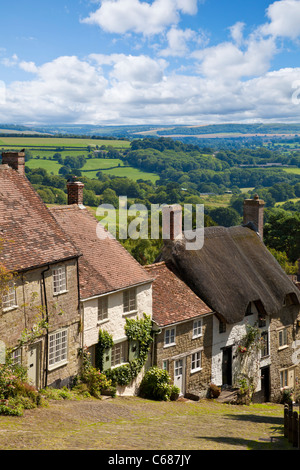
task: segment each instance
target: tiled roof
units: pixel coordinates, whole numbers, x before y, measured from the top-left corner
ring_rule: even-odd
[[[79,255],[78,251],[60,227],[30,183],[28,179],[6,165],[0,165],[0,242],[2,242],[2,249],[0,249],[0,262],[8,269],[12,271],[20,271],[74,257]]]
[[[100,230],[104,234],[104,229],[90,212],[87,208],[83,208],[75,204],[66,206],[56,206],[51,209],[52,213],[60,225],[70,237],[83,255],[79,260],[79,277],[81,298],[83,299],[129,287],[140,283],[151,282],[151,280],[143,268],[127,251],[116,239],[109,238],[101,239],[97,236],[96,229]]]
[[[161,262],[151,265],[145,266],[144,268],[154,280],[152,286],[153,295],[152,316],[153,320],[161,327],[194,318],[204,314],[211,313],[211,309],[181,280],[172,263]]]

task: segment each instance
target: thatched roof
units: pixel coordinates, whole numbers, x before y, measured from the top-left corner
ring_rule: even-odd
[[[249,302],[257,302],[265,311],[267,315],[277,314],[282,308],[286,295],[291,294],[296,301],[300,303],[300,292],[286,274],[255,232],[249,228],[240,226],[226,228],[222,227],[209,227],[204,230],[205,235],[203,248],[195,251],[185,249],[185,239],[166,242],[158,261],[172,261],[179,271],[184,280],[189,286],[210,308],[223,317],[227,323],[231,324],[241,321],[244,317]]]

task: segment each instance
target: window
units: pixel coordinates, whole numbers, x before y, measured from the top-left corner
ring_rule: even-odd
[[[21,360],[21,348],[20,348],[16,350],[14,350],[11,354],[11,360],[13,365],[21,365],[22,361]]]
[[[130,312],[135,311],[137,307],[136,304],[136,289],[130,289],[123,292],[123,312],[126,313]]]
[[[248,316],[253,314],[251,301],[248,305],[247,309],[246,310],[245,316]]]
[[[197,353],[192,354],[191,367],[191,371],[201,370],[201,360],[202,356],[201,351],[195,352]]]
[[[111,352],[111,367],[116,366],[121,364],[127,362],[128,358],[128,341],[122,341],[124,342],[117,343],[112,347]]]
[[[162,363],[162,369],[166,371],[169,371],[169,364],[168,360],[164,360]]]
[[[199,320],[195,320],[193,323],[193,338],[196,338],[202,335],[202,321],[201,319]]]
[[[67,288],[66,279],[66,267],[64,266],[60,266],[60,267],[53,269],[53,290],[55,295],[65,292]]]
[[[268,337],[268,333],[269,332],[265,331],[263,333],[262,331],[261,338],[262,346],[261,351],[261,355],[262,357],[270,355],[269,354],[269,346]]]
[[[288,388],[294,388],[295,384],[295,372],[294,368],[290,369],[285,369],[280,371],[280,387],[283,388],[287,387]]]
[[[287,346],[287,329],[285,328],[282,329],[278,331],[278,336],[279,348],[286,346]]]
[[[226,332],[226,323],[222,321],[219,321],[219,333],[223,333]]]
[[[65,364],[67,361],[67,353],[68,333],[67,328],[56,332],[49,335],[49,368]]]
[[[259,314],[258,321],[258,326],[261,328],[266,326],[266,317],[263,315]]]
[[[166,347],[167,346],[175,345],[175,328],[165,329],[164,343]]]
[[[106,296],[104,297],[100,297],[98,300],[98,321],[100,321],[104,320],[108,318],[108,297]]]
[[[17,306],[16,294],[16,290],[15,285],[13,281],[12,281],[8,283],[7,290],[3,296],[3,310],[9,309]]]

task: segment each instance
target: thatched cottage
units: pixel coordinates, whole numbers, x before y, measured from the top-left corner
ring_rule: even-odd
[[[204,229],[204,243],[201,249],[187,250],[185,233],[166,241],[158,261],[172,262],[184,281],[193,291],[215,314],[214,318],[212,356],[212,382],[219,386],[235,386],[243,373],[246,380],[252,375],[255,392],[254,398],[261,401],[278,401],[286,387],[296,392],[299,373],[299,362],[297,354],[297,347],[300,330],[298,322],[300,311],[300,291],[285,273],[263,243],[262,236],[263,212],[263,202],[257,197],[245,201],[244,226],[226,227],[209,227]],[[260,331],[259,352],[249,360],[245,370],[241,370],[241,351],[247,337],[247,330]],[[191,240],[191,232],[187,238]]]

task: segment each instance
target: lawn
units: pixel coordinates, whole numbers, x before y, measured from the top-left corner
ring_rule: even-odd
[[[74,400],[66,400],[51,402],[49,407],[27,410],[22,417],[14,417],[0,416],[0,450],[7,450],[122,450],[177,451],[198,450],[281,450],[294,449],[283,436],[283,406],[270,404],[260,405],[242,406],[221,404],[211,400],[205,400],[197,402],[186,401],[168,402],[156,402],[135,397],[119,397],[103,400],[90,399]]]

